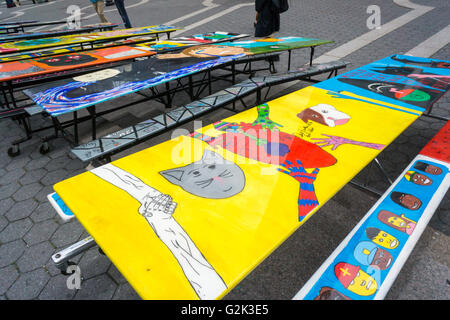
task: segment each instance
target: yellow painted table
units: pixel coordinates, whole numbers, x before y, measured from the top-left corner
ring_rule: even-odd
[[[346,96],[315,87],[307,87],[200,129],[190,135],[170,140],[56,184],[54,188],[73,213],[143,299],[213,299],[222,297],[250,272],[375,157],[422,113],[418,111],[356,95]]]

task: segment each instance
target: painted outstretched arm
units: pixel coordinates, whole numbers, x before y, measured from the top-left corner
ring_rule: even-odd
[[[176,204],[169,195],[166,195],[151,187],[138,178],[123,170],[111,164],[106,164],[104,166],[91,170],[92,173],[126,192],[138,201],[141,205],[138,211],[147,221],[158,237],[166,246],[171,252],[178,262],[191,285],[200,299],[215,299],[228,288],[222,279],[204,257],[189,236],[173,217],[172,215],[176,208]]]
[[[312,140],[318,140],[314,143],[322,148],[329,146],[332,146],[332,151],[336,150],[338,147],[344,144],[350,144],[365,147],[374,149],[379,150],[381,150],[386,146],[381,144],[363,142],[352,140],[346,138],[324,134],[321,134],[328,137],[329,138],[312,138]]]

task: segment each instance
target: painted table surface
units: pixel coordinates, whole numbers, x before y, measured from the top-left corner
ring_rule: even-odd
[[[26,60],[35,58],[67,53],[70,53],[83,51],[87,51],[91,50],[91,48],[85,49],[78,45],[67,45],[65,46],[60,46],[55,48],[34,50],[25,52],[8,54],[0,56],[0,63],[15,61]],[[98,43],[92,43],[92,49],[97,49],[117,46],[124,45],[133,45],[137,44],[142,43],[154,42],[155,38],[151,36],[144,36],[134,37],[126,39],[119,39],[111,41]]]
[[[185,49],[178,53],[166,53],[155,56],[143,61],[139,61],[115,68],[108,69],[82,77],[52,82],[37,86],[23,91],[38,105],[53,116],[71,112],[160,84],[221,65],[243,57],[256,54],[276,52],[322,44],[330,41],[297,37],[282,37],[278,38],[268,38],[257,40],[226,42],[217,45],[211,44],[196,46]]]
[[[369,211],[365,216],[297,294],[293,299],[316,300],[361,300],[384,299],[387,293],[431,218],[450,186],[450,152],[448,147],[450,138],[450,120],[412,161],[393,184]]]
[[[153,55],[159,52],[163,52],[169,50],[174,50],[174,47],[178,48],[210,43],[228,40],[235,38],[239,39],[247,35],[227,33],[219,32],[221,33],[209,33],[187,37],[176,38],[170,41],[169,47],[167,47],[167,41],[160,41],[127,46],[119,46],[82,52],[59,55],[55,55],[44,58],[37,58],[26,60],[12,62],[8,62],[0,64],[0,81],[10,81],[20,79],[26,79],[52,73],[65,71],[115,62]]]
[[[80,52],[68,54],[51,56],[38,59],[11,62],[0,64],[0,81],[10,81],[22,78],[28,78],[42,75],[92,66],[132,59],[140,57],[149,56],[156,54],[155,52],[145,50],[129,46],[118,46],[116,47],[106,48],[84,52]]]
[[[56,21],[42,21],[44,22],[36,21],[30,21],[18,22],[4,23],[0,24],[0,30],[5,29],[19,27],[17,26],[24,27],[32,27],[50,25],[62,24],[66,24],[68,20],[60,20]]]
[[[105,25],[97,24],[95,25],[87,26],[76,29],[69,29],[54,31],[56,30],[48,30],[36,32],[31,32],[17,33],[0,36],[0,42],[8,42],[21,39],[33,39],[40,38],[55,37],[73,34],[77,34],[95,31],[96,30],[100,30],[106,28],[104,27],[113,28],[119,26],[119,24],[113,24]]]
[[[443,128],[439,131],[421,151],[420,154],[432,158],[449,163],[450,165],[450,121],[447,121]]]
[[[143,299],[208,299],[221,298],[310,217],[403,131],[422,114],[414,105],[401,106],[388,102],[381,95],[379,100],[359,95],[348,88],[348,95],[315,86],[310,86],[202,128],[188,135],[175,138],[61,182],[53,186],[56,192]]]
[[[213,32],[209,33],[200,34],[189,37],[179,37],[175,38],[170,41],[166,40],[160,40],[156,42],[154,47],[150,50],[160,52],[174,50],[178,49],[186,44],[190,44],[198,42],[218,42],[227,41],[222,39],[224,35],[227,36],[223,39],[237,39],[249,36],[244,34],[237,34],[225,32]],[[80,51],[86,51],[78,46],[71,47],[69,46],[59,48],[50,50],[41,50],[34,52],[28,52],[25,54],[13,54],[5,56],[0,56],[0,63],[10,61],[14,61],[30,59],[37,57]],[[134,37],[127,39],[120,39],[110,43],[93,44],[94,48],[98,48],[115,45],[127,44],[131,45],[142,44],[143,50],[147,50],[150,41],[155,39],[148,37]]]
[[[431,107],[446,91],[450,89],[450,62],[442,60],[435,60],[402,55],[393,55],[389,57],[345,73],[329,80],[316,84],[315,87],[326,89],[331,88],[336,92],[345,94],[349,92],[364,96],[371,99],[376,99],[384,102],[398,105],[400,107],[410,108],[421,112]]]
[[[157,25],[159,26],[150,26],[117,30],[113,31],[107,31],[92,33],[81,35],[71,35],[58,37],[54,37],[30,40],[18,41],[0,44],[0,53],[5,53],[25,51],[43,48],[60,46],[61,45],[69,45],[111,40],[130,37],[146,35],[166,32],[170,32],[180,29],[172,26]]]

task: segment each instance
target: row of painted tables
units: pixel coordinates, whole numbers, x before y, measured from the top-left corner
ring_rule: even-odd
[[[141,297],[145,299],[214,299],[223,297],[287,238],[310,218],[332,197],[450,88],[450,70],[448,61],[393,55],[383,59],[281,97],[194,131],[189,135],[172,139],[117,160],[56,184],[54,188],[63,203],[72,212]],[[344,293],[354,299],[373,299],[378,293],[357,270],[368,267],[339,264],[337,277],[348,289],[352,280],[342,280],[347,273],[360,284],[364,282],[370,290],[355,290]],[[383,235],[375,235],[375,239],[382,239]],[[315,290],[312,299],[319,293]]]
[[[170,140],[56,184],[54,188],[61,200],[73,213],[143,299],[212,299],[222,297],[292,233],[312,216],[319,208],[449,89],[449,61],[394,55],[255,107],[176,139]],[[110,51],[108,56],[120,57],[130,53],[155,55],[147,59],[29,88],[25,92],[43,110],[54,118],[129,94],[251,56],[320,45],[329,42],[316,39],[289,37],[215,43],[213,39],[229,40],[238,34],[216,33],[210,36],[159,42],[152,46],[138,45],[123,51]],[[29,75],[43,74],[55,67],[64,62],[67,55],[20,61],[32,70]],[[81,66],[94,58],[101,60],[107,56],[93,52],[80,54]],[[10,50],[12,42],[3,49]],[[162,49],[156,55],[155,48]],[[203,40],[207,45],[199,45]]]

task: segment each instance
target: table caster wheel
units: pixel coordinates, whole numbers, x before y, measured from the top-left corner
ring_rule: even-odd
[[[15,157],[19,155],[20,154],[20,150],[18,145],[13,145],[12,147],[8,148],[8,151],[7,152],[10,157]]]
[[[67,272],[67,268],[72,265],[77,265],[76,263],[71,261],[67,261],[66,265],[68,266],[63,270],[61,270],[61,274],[65,275],[66,276],[73,274],[74,273],[71,273]]]
[[[50,150],[50,148],[47,142],[43,143],[40,147],[39,152],[44,155],[45,154],[47,154]]]

